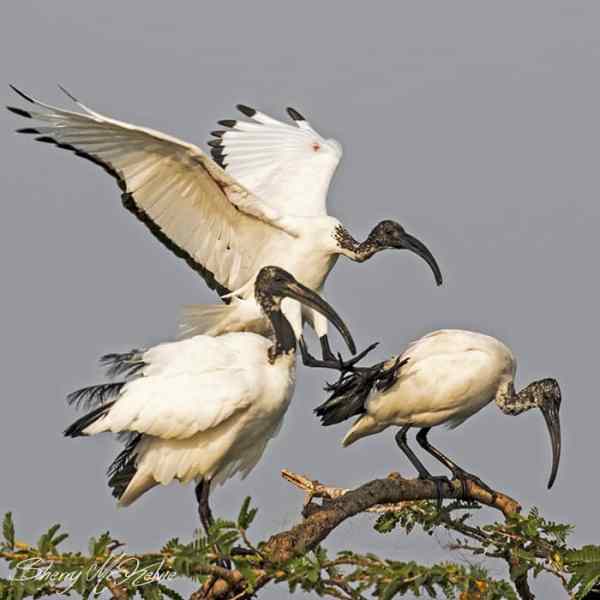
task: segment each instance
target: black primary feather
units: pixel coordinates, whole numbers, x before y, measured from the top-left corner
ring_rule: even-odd
[[[30,97],[26,94],[11,84],[9,84],[9,87],[17,94],[26,101],[30,103],[35,104],[35,101]]]
[[[143,435],[139,433],[130,438],[125,447],[117,456],[108,469],[107,474],[109,477],[108,485],[112,490],[112,495],[117,499],[121,497],[137,471],[136,463],[136,448]]]
[[[251,118],[255,115],[257,111],[254,109],[245,105],[241,104],[236,104],[236,108],[246,116]]]
[[[110,409],[116,402],[112,401],[91,411],[73,423],[63,432],[66,437],[77,437],[85,435],[84,430],[90,425],[107,414]]]
[[[11,112],[25,118],[32,118],[32,116],[29,112],[17,107],[8,106],[5,108]]]
[[[134,349],[125,353],[110,353],[101,357],[100,362],[101,366],[106,369],[106,375],[111,378],[123,375],[127,380],[138,374],[146,365],[143,359],[144,350]]]
[[[211,154],[214,161],[220,166],[224,169],[226,168],[227,164],[225,161],[225,157],[223,153],[223,148],[220,146],[216,147],[211,147]]]
[[[119,394],[126,382],[120,381],[95,385],[82,388],[71,393],[67,397],[68,404],[75,405],[78,409],[82,407],[88,409],[94,406],[102,406],[106,404],[107,400],[113,398]]]
[[[291,107],[289,107],[285,110],[287,110],[289,116],[295,121],[306,121],[305,117],[298,112],[298,111]]]

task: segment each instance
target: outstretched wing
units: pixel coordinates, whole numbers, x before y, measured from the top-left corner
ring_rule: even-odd
[[[287,109],[295,124],[291,125],[277,120],[244,105],[238,105],[238,110],[255,121],[226,120],[218,122],[229,129],[212,132],[215,139],[209,141],[214,159],[234,178],[271,207],[287,215],[304,216],[318,216],[326,214],[326,199],[331,180],[342,155],[341,145],[337,141],[324,139],[304,118],[299,112],[291,108]]]
[[[161,242],[203,276],[209,286],[222,295],[240,287],[252,277],[257,254],[275,235],[294,235],[286,226],[281,214],[249,191],[195,146],[159,132],[117,121],[99,114],[83,105],[64,90],[84,112],[80,113],[63,110],[37,101],[13,87],[14,91],[36,108],[30,111],[8,106],[13,113],[43,122],[44,126],[20,129],[20,133],[35,134],[38,141],[51,143],[99,165],[115,178],[121,190],[123,205],[140,219]]]

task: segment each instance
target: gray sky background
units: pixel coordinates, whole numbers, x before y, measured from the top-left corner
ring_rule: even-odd
[[[459,463],[529,506],[538,505],[546,517],[575,524],[574,544],[599,543],[600,523],[597,517],[598,313],[600,90],[600,5],[592,2],[370,2],[236,3],[22,1],[3,5],[0,21],[1,78],[51,103],[68,104],[55,87],[59,82],[99,112],[203,144],[218,119],[236,117],[235,103],[245,103],[280,117],[288,104],[305,113],[322,134],[340,139],[346,152],[330,194],[329,209],[360,239],[382,218],[396,218],[431,247],[442,267],[447,284],[438,290],[425,264],[406,253],[387,252],[360,266],[341,259],[328,281],[327,297],[350,324],[360,347],[379,339],[378,358],[397,352],[409,341],[440,327],[470,328],[496,335],[510,345],[519,359],[518,386],[545,375],[559,378],[563,391],[563,458],[555,490],[546,491],[551,452],[542,417],[537,411],[517,419],[504,417],[493,404],[455,431],[435,430],[430,438]],[[1,194],[0,246],[3,413],[0,430],[3,481],[0,510],[13,510],[20,536],[35,540],[43,527],[61,521],[72,535],[71,548],[107,528],[133,551],[153,548],[173,535],[188,538],[196,526],[193,490],[175,485],[151,492],[128,510],[116,510],[103,474],[119,446],[108,437],[68,441],[60,433],[77,415],[63,400],[68,391],[101,381],[98,356],[174,338],[180,305],[215,300],[202,281],[122,209],[115,183],[94,165],[11,133],[22,121],[5,111],[0,112]],[[252,534],[256,540],[297,521],[302,497],[278,476],[283,466],[348,488],[394,470],[414,474],[388,431],[343,450],[339,444],[347,425],[323,430],[310,412],[322,399],[325,372],[300,370],[298,388],[281,433],[246,482],[233,481],[212,496],[218,515],[233,517],[246,494],[261,508]],[[394,534],[383,538],[371,530],[373,518],[363,516],[343,525],[326,542],[330,549],[345,547],[425,562],[451,558],[444,537]],[[543,578],[536,586],[543,598],[558,597],[555,585]],[[2,104],[18,102],[5,86]],[[272,599],[286,594],[282,586],[264,595]]]

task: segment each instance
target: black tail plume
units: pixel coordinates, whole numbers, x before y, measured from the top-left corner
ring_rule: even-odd
[[[126,382],[122,381],[116,382],[95,385],[86,387],[71,393],[67,397],[68,404],[75,405],[78,409],[82,407],[86,409],[94,407],[101,407],[105,405],[109,399],[113,398],[119,394]]]
[[[107,414],[110,409],[116,402],[112,401],[93,410],[82,417],[73,423],[63,432],[66,437],[77,437],[85,435],[84,430],[90,425]]]
[[[127,379],[136,375],[146,364],[143,359],[144,350],[134,349],[125,353],[113,353],[107,354],[101,357],[100,362],[101,366],[105,368],[108,377],[113,378],[122,375]]]
[[[112,491],[113,497],[119,499],[123,494],[137,471],[136,460],[136,448],[143,435],[138,433],[133,435],[126,444],[125,448],[119,453],[108,469],[107,474],[109,477],[108,484]]]
[[[360,368],[353,372],[347,372],[342,374],[336,383],[327,385],[325,391],[333,392],[328,399],[314,410],[315,414],[320,417],[322,426],[327,426],[339,423],[352,417],[366,412],[365,405],[372,390],[384,391],[390,388],[396,381],[399,370],[409,359],[402,360],[398,358],[391,368],[384,368],[385,363],[380,363],[368,368]]]

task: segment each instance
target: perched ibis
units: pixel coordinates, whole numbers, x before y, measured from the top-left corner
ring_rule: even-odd
[[[558,470],[561,447],[559,411],[562,393],[555,379],[544,379],[532,382],[519,392],[515,391],[516,358],[508,347],[493,337],[476,332],[448,329],[433,332],[411,343],[401,355],[371,367],[354,367],[354,371],[344,371],[337,383],[327,387],[334,393],[315,410],[324,425],[331,425],[359,415],[341,443],[345,447],[364,437],[380,432],[393,425],[400,428],[395,437],[397,444],[417,470],[420,478],[433,479],[438,486],[448,478],[432,476],[407,444],[407,434],[410,428],[419,428],[416,438],[419,445],[451,471],[452,475],[463,483],[469,478],[487,487],[476,477],[467,472],[429,443],[427,435],[432,427],[445,425],[453,429],[494,400],[505,415],[518,415],[533,408],[540,409],[545,419],[551,440],[552,464],[548,487],[553,486]],[[302,344],[303,356],[310,365],[337,368],[336,362],[313,359]]]
[[[355,349],[350,332],[332,307],[316,293],[298,282],[280,267],[269,266],[261,269],[255,282],[255,298],[274,329],[272,340],[252,332],[234,332],[215,337],[201,335],[128,353],[107,355],[102,359],[110,376],[121,380],[85,388],[70,395],[69,401],[92,410],[69,426],[64,433],[71,438],[104,432],[120,433],[126,440],[126,446],[109,468],[109,484],[120,505],[127,506],[154,486],[177,480],[183,483],[197,481],[196,492],[202,524],[207,529],[212,521],[208,498],[211,484],[220,484],[237,473],[245,476],[259,461],[269,440],[277,434],[292,396],[295,383],[296,337],[286,316],[291,311],[301,312],[300,303],[317,311],[330,320],[340,332],[353,353]],[[283,298],[296,300],[282,308]]]
[[[320,292],[329,273],[340,255],[361,263],[383,249],[407,249],[424,259],[432,270],[438,285],[442,283],[440,268],[428,248],[395,221],[385,220],[376,225],[363,242],[357,242],[339,220],[327,214],[326,198],[330,182],[342,154],[341,145],[334,140],[323,138],[295,109],[287,109],[293,124],[284,123],[243,105],[237,107],[253,121],[235,120],[220,121],[227,130],[216,131],[211,142],[213,160],[198,147],[162,133],[108,118],[88,108],[63,89],[83,112],[72,112],[42,103],[12,87],[32,108],[7,107],[14,113],[42,124],[17,130],[71,152],[100,166],[118,182],[124,207],[144,223],[155,237],[205,279],[206,283],[225,299],[225,304],[189,306],[184,312],[181,329],[182,338],[202,333],[212,335],[235,331],[265,332],[271,328],[253,294],[255,276],[264,265],[281,266],[310,289]],[[303,315],[319,336],[324,358],[333,359],[327,336],[327,321],[316,311],[308,308]],[[301,336],[303,317],[298,317],[292,324],[297,336]]]

